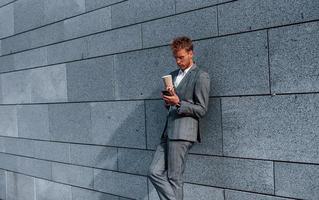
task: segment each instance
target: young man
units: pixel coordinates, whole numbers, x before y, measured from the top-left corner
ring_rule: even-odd
[[[149,177],[155,188],[161,200],[183,200],[183,181],[182,176],[184,172],[187,155],[194,142],[201,142],[199,127],[199,119],[203,117],[207,111],[209,98],[210,84],[210,79],[208,74],[200,69],[193,61],[193,45],[191,39],[187,37],[179,37],[174,39],[171,45],[172,51],[179,69],[169,73],[172,75],[174,86],[173,88],[166,88],[170,95],[161,94],[168,112],[166,123],[161,139],[161,143],[157,147],[154,157],[149,170]]]

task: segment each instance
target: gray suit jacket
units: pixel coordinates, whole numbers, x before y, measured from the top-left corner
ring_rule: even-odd
[[[203,71],[194,63],[192,67],[187,73],[178,86],[175,90],[181,101],[181,105],[178,109],[175,106],[170,109],[166,120],[165,127],[163,131],[162,138],[166,136],[170,139],[175,140],[184,140],[196,142],[201,142],[201,137],[199,127],[199,120],[204,116],[207,111],[208,107],[210,86],[210,78],[208,73]],[[172,76],[174,82],[179,72],[179,69],[170,73]]]

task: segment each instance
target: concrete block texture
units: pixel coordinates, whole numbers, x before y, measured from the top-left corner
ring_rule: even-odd
[[[3,153],[0,153],[0,161],[1,159],[0,165],[1,169],[15,171],[17,171],[18,165],[18,157],[16,156]]]
[[[0,6],[3,6],[10,3],[14,1],[15,0],[0,0]]]
[[[45,48],[40,48],[28,51],[25,51],[20,53],[14,54],[14,67],[16,70],[29,68],[41,66],[44,66],[48,64],[47,61],[47,48],[43,47]]]
[[[45,15],[44,22],[46,24],[51,23],[56,21],[80,14],[85,12],[85,0],[70,0],[66,1],[62,0],[54,0],[56,1],[48,0],[44,0],[44,17]]]
[[[125,1],[121,3],[115,5],[111,7],[112,9],[112,28],[118,27],[126,25],[133,24],[149,20],[166,16],[171,15],[175,13],[175,5],[174,0],[132,0],[128,1]]]
[[[15,103],[26,103],[31,102],[31,75],[30,71],[18,71],[16,72],[1,74],[1,78],[2,96],[2,103],[8,103],[6,104]]]
[[[269,93],[269,79],[268,56],[267,35],[266,31],[261,31],[259,32],[254,32],[211,39],[199,41],[195,43],[195,60],[197,64],[209,73],[211,78],[211,95],[217,96],[232,95],[257,94],[262,94]]]
[[[22,0],[14,3],[14,33],[18,33],[38,27],[39,27],[45,24],[45,15],[44,11],[45,1],[41,0]]]
[[[31,41],[30,32],[26,32],[28,33],[24,33],[15,35],[2,39],[2,55],[6,55],[14,53],[20,50],[30,49],[31,47]],[[14,56],[13,54],[12,56]]]
[[[73,187],[71,188],[72,192],[72,200],[103,200],[119,200],[119,197],[117,196],[104,193],[94,191],[80,188],[76,187]]]
[[[3,74],[1,76],[1,83],[2,89],[3,103],[20,103],[43,102],[54,102],[65,101],[67,100],[66,87],[66,73],[65,66],[63,63],[62,65],[50,66],[51,67],[39,68],[30,70],[26,70]]]
[[[0,59],[0,66],[1,64],[0,72],[6,72],[14,70],[14,55],[9,55],[7,56],[1,56]]]
[[[99,191],[130,198],[137,199],[147,199],[148,195],[147,190],[147,178],[143,176],[131,175],[132,174],[121,173],[113,171],[102,170],[94,169],[94,189]]]
[[[168,74],[177,68],[176,64],[168,47],[162,47],[160,48],[150,49],[115,55],[114,65],[115,85],[115,99],[139,99],[160,98],[160,93],[164,86],[161,77]]]
[[[178,13],[187,11],[192,10],[199,9],[203,7],[212,6],[217,4],[219,0],[176,0],[176,12]]]
[[[313,200],[319,198],[319,169],[318,165],[310,165],[294,163],[275,162],[275,179],[276,183],[275,194],[285,196],[296,198],[309,199]]]
[[[272,27],[284,25],[318,19],[319,17],[319,2],[315,0],[309,0],[299,1],[301,0],[283,1],[269,0],[265,1],[253,0],[244,0],[240,1],[236,1],[218,6],[219,29],[219,33],[222,35],[232,33],[236,33],[240,32]]]
[[[49,161],[42,160],[24,157],[19,157],[21,156],[17,157],[17,172],[29,175],[30,176],[47,179],[51,180],[52,177],[51,162]]]
[[[173,38],[182,35],[187,35],[193,39],[197,39],[210,37],[218,35],[217,28],[217,12],[216,7],[210,7],[210,8],[198,10],[193,12],[177,15],[170,17],[148,22],[142,24],[143,38],[143,47],[148,47],[169,44]]]
[[[78,60],[84,59],[87,55],[87,42],[86,38],[81,38],[73,40],[72,40],[60,43],[53,45],[47,46],[47,51],[48,59],[47,57],[48,64],[52,64],[61,63]]]
[[[36,193],[36,199],[39,200],[58,200],[56,199],[63,200],[72,200],[72,195],[71,186],[45,180],[41,179],[35,179]]]
[[[18,133],[19,137],[25,138],[36,139],[41,139],[48,140],[50,139],[49,130],[49,122],[48,105],[19,105],[21,106],[17,106],[17,113]]]
[[[102,102],[90,103],[91,110],[92,130],[92,135],[93,143],[96,144],[116,146],[123,147],[146,148],[145,130],[144,101],[117,101],[115,102]]]
[[[98,9],[104,7],[106,7],[113,4],[124,1],[126,0],[86,0],[85,2],[85,6],[87,11]]]
[[[314,94],[299,95],[256,97],[248,97],[222,98],[223,131],[224,155],[233,156],[256,158],[301,162],[318,163],[318,138],[317,134],[318,126],[318,95]]]
[[[5,170],[0,170],[0,199],[6,199],[6,190],[7,192],[6,183],[7,183],[6,172]]]
[[[14,34],[14,9],[13,4],[10,4],[3,7],[0,7],[0,38],[8,37],[9,36]]]
[[[57,141],[70,142],[77,142],[88,143],[92,142],[91,123],[91,116],[90,105],[85,103],[70,103],[66,104],[49,104],[49,125],[51,140]]]
[[[113,61],[113,56],[106,56],[108,57],[103,57],[92,59],[75,62],[70,63],[66,64],[67,85],[68,101],[84,101],[114,100],[114,84]]]
[[[99,9],[95,11],[91,12],[75,17],[65,20],[64,21],[64,39],[69,39],[98,32],[106,30],[111,29],[111,7],[107,7],[105,8]]]
[[[149,167],[152,161],[154,153],[153,151],[137,150],[133,149],[119,148],[118,151],[118,170],[122,172],[126,172],[135,174],[146,175],[148,174]]]
[[[109,31],[87,37],[88,57],[91,57],[112,54],[117,53],[134,50],[142,48],[141,25],[136,25],[114,30]]]
[[[0,108],[1,112],[0,113],[0,133],[2,136],[6,136],[17,137],[18,135],[17,113],[17,110],[15,106],[5,106],[1,105]]]
[[[13,200],[34,200],[35,198],[35,182],[33,177],[20,174],[7,171],[6,173],[7,175],[7,197],[2,199]]]
[[[269,194],[274,194],[274,188],[273,165],[272,161],[251,160],[245,159],[240,159],[220,157],[207,156],[195,155],[189,154],[186,166],[184,179],[188,182],[218,187],[242,190],[262,193]]]
[[[232,190],[225,190],[225,199],[230,200],[293,200],[289,198],[284,198],[267,195],[251,193],[247,192],[236,191]]]
[[[86,188],[93,188],[93,169],[91,168],[73,165],[58,163],[52,163],[52,180],[63,183]]]
[[[30,48],[34,48],[46,45],[53,43],[62,41],[64,37],[64,26],[63,22],[57,22],[59,23],[55,23],[38,28],[34,30],[29,31],[19,34],[3,39],[3,54],[8,54],[21,51],[29,50]]]
[[[319,71],[318,64],[319,60],[318,56],[319,50],[318,44],[319,38],[319,22],[312,22],[314,23],[309,23],[269,30],[270,48],[270,59],[271,81],[271,88],[273,93],[285,93],[308,92],[319,92]]]
[[[213,200],[227,200],[224,198],[223,189],[206,186],[199,185],[187,183],[184,183],[183,187],[184,195],[184,199],[187,200],[195,200],[193,199],[200,200],[208,200],[206,199]],[[149,187],[149,200],[159,200],[158,194],[157,193],[154,187],[150,181],[148,181]]]
[[[117,148],[113,147],[95,146],[91,145],[87,145],[71,144],[70,147],[70,163],[72,164],[81,165],[103,169],[116,170],[118,169],[118,155],[117,151],[118,152]]]

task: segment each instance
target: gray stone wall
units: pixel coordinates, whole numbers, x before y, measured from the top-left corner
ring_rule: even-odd
[[[177,68],[168,46],[172,38],[179,35],[188,35],[195,40],[196,63],[211,74],[210,110],[202,121],[203,143],[194,147],[189,155],[185,176],[185,200],[258,200],[319,199],[319,11],[319,0],[107,0],[0,0],[0,196],[1,200],[123,200],[127,199],[158,200],[155,190],[146,177],[147,171],[164,125],[166,111],[160,98],[162,83],[160,77]]]

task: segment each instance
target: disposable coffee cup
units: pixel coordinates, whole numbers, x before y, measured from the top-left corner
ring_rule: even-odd
[[[165,89],[168,87],[173,87],[172,76],[171,75],[167,75],[162,77],[164,83]]]

